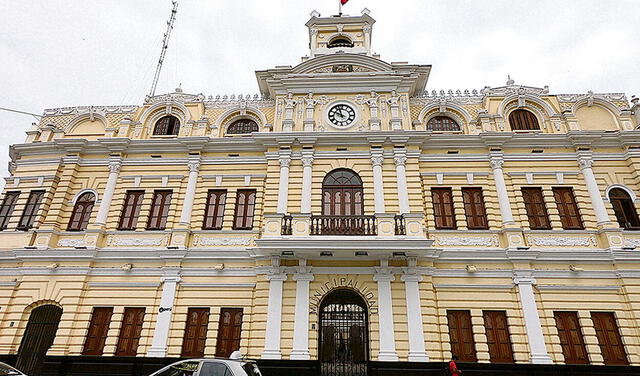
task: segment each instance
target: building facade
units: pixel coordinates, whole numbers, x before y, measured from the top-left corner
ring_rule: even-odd
[[[0,354],[17,354],[21,367],[37,371],[42,354],[157,357],[228,356],[234,349],[256,359],[319,360],[324,374],[365,374],[367,360],[413,362],[446,361],[454,353],[466,362],[640,365],[640,225],[637,210],[640,188],[640,104],[622,94],[550,94],[549,89],[517,85],[510,79],[506,86],[451,92],[426,90],[431,66],[386,62],[371,52],[373,19],[366,8],[360,16],[322,17],[315,11],[307,24],[311,51],[300,64],[255,72],[261,94],[216,97],[176,92],[147,98],[142,105],[77,107],[45,110],[42,121],[27,133],[27,141],[10,147],[12,161],[0,209]]]

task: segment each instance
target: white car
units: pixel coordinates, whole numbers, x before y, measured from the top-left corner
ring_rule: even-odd
[[[25,374],[14,368],[4,363],[0,362],[0,376],[26,376]]]
[[[262,376],[255,362],[241,359],[191,359],[177,362],[170,365],[154,373],[149,376]]]

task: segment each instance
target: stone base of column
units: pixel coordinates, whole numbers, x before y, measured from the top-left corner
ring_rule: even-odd
[[[380,351],[379,355],[378,356],[378,361],[389,362],[397,362],[399,359],[397,353],[394,351]]]
[[[167,356],[167,348],[165,347],[153,347],[153,345],[147,353],[147,357],[158,358],[162,358]]]
[[[530,363],[535,364],[553,364],[553,360],[551,358],[548,354],[531,354],[530,359]]]
[[[274,360],[280,360],[282,359],[282,355],[280,351],[278,350],[264,350],[261,355],[261,359]]]
[[[411,362],[429,362],[429,357],[427,353],[425,352],[410,352],[408,356],[408,361]]]
[[[293,360],[310,360],[310,353],[306,350],[293,350],[290,356],[290,359]]]

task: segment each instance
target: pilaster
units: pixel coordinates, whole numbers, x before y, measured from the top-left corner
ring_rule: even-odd
[[[293,348],[290,358],[293,360],[310,360],[309,345],[309,283],[314,280],[314,276],[310,271],[311,268],[306,266],[306,260],[300,260],[297,269],[297,273],[292,277],[296,282],[296,295],[295,316],[294,329]]]
[[[518,286],[520,303],[525,324],[530,350],[530,362],[534,364],[551,364],[552,360],[547,352],[538,311],[533,291],[533,286],[536,282],[535,278],[514,276],[513,280],[514,284]]]
[[[379,339],[380,347],[378,361],[398,361],[398,356],[396,351],[394,330],[393,313],[391,289],[391,283],[395,278],[388,266],[388,262],[383,260],[380,267],[376,267],[376,273],[373,279],[377,282],[378,290],[379,309],[378,313],[379,317]]]
[[[265,347],[261,355],[261,359],[273,359],[278,360],[282,358],[280,347],[281,335],[282,302],[283,282],[287,280],[287,276],[279,266],[279,261],[275,260],[267,277],[269,281],[269,292],[267,320],[265,338]]]
[[[417,273],[416,264],[416,259],[414,258],[409,260],[409,267],[405,271],[401,278],[405,285],[406,306],[409,341],[409,351],[408,360],[411,362],[429,362],[429,357],[425,349],[425,342],[421,302],[419,288],[419,284],[422,280],[422,276]]]
[[[379,149],[371,149],[371,157],[373,172],[374,193],[375,211],[376,214],[381,213],[385,213],[384,189],[382,167],[384,160],[383,151],[380,147]]]
[[[147,353],[147,357],[166,357],[169,332],[170,328],[177,285],[181,280],[180,276],[178,271],[172,269],[162,278],[163,286],[162,294],[158,310],[152,343],[151,347]]]

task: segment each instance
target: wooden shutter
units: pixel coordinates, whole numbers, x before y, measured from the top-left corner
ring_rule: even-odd
[[[532,112],[525,110],[516,110],[511,112],[509,116],[509,122],[512,130],[540,130],[539,126],[538,121],[536,117]]]
[[[207,333],[209,321],[209,308],[189,308],[187,316],[187,320],[182,347],[182,357],[204,357],[205,344],[207,337]]]
[[[215,357],[229,357],[231,353],[240,349],[241,332],[243,311],[243,308],[222,308],[220,315]]]
[[[614,313],[608,312],[592,312],[591,315],[601,351],[606,365],[627,365],[629,364],[627,356],[615,318]]]
[[[566,364],[588,364],[589,361],[578,317],[577,312],[554,312],[554,316],[559,338]]]
[[[6,229],[9,223],[16,203],[19,196],[20,192],[7,192],[2,203],[0,207],[0,230]]]
[[[123,319],[115,355],[118,356],[136,356],[142,328],[144,320],[145,310],[144,308],[138,308],[126,307],[124,312]]]
[[[147,225],[147,230],[163,230],[166,228],[166,224],[171,201],[172,191],[170,190],[156,190],[152,200],[151,209]]]
[[[528,216],[530,228],[533,229],[551,229],[551,227],[541,188],[535,188],[529,187],[527,188],[522,188],[522,192],[526,211]]]
[[[113,311],[113,307],[94,307],[84,346],[83,355],[95,355],[102,356],[110,324]]]
[[[203,225],[203,229],[208,230],[218,230],[222,229],[223,225],[224,212],[227,192],[226,190],[209,190],[208,193],[207,203],[205,211],[205,215]]]
[[[144,190],[136,190],[134,191],[127,191],[119,222],[118,229],[121,230],[135,230],[136,228],[142,202],[144,195]]]
[[[456,310],[447,311],[447,318],[448,322],[451,348],[451,352],[459,357],[459,360],[465,362],[476,362],[477,359],[471,321],[471,316],[470,311]]]
[[[572,188],[568,187],[554,187],[553,190],[554,195],[563,228],[567,230],[572,229],[584,229],[583,225],[578,207]]]
[[[253,227],[253,220],[256,197],[256,190],[238,190],[236,198],[236,203],[234,223],[234,229],[239,230],[251,230]]]
[[[487,343],[489,348],[490,360],[493,363],[514,363],[512,346],[510,337],[506,312],[502,311],[483,311],[484,320],[487,339]]]
[[[436,229],[456,229],[456,224],[453,201],[452,192],[451,188],[431,188],[434,212],[435,225]]]
[[[26,231],[30,229],[35,221],[42,199],[44,195],[44,191],[32,191],[29,196],[25,207],[17,228],[19,230]]]
[[[488,229],[488,224],[482,191],[482,188],[462,188],[463,201],[464,203],[467,225],[468,229]]]

